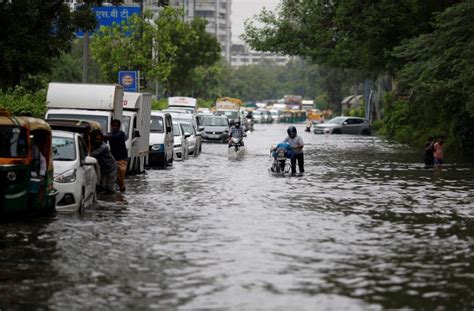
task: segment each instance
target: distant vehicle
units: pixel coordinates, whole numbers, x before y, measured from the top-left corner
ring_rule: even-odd
[[[80,211],[84,208],[93,204],[96,196],[97,173],[95,167],[98,164],[96,159],[88,156],[88,149],[85,141],[79,133],[53,130],[52,135],[53,161],[55,170],[54,179],[54,188],[58,190],[58,194],[56,198],[56,211]]]
[[[282,113],[282,111],[280,110],[275,109],[271,109],[270,111],[273,122],[280,122],[281,117]]]
[[[195,127],[188,121],[179,120],[179,122],[182,126],[183,129],[185,133],[190,134],[189,138],[188,139],[188,154],[197,157],[200,153],[202,149],[201,145],[202,145],[201,133],[196,132]]]
[[[169,113],[158,111],[151,111],[150,130],[150,136],[149,147],[150,149],[148,162],[148,166],[158,166],[165,167],[173,163],[174,151],[174,138],[172,120],[171,114]]]
[[[169,97],[168,100],[168,109],[173,110],[179,110],[184,111],[187,113],[195,114],[197,110],[197,101],[195,98],[187,97]]]
[[[313,131],[316,134],[350,134],[371,135],[371,128],[369,123],[365,119],[357,117],[350,117],[340,116],[329,120],[324,123],[315,125]]]
[[[257,123],[265,123],[265,118],[266,116],[264,115],[262,110],[255,110],[253,114],[254,122]]]
[[[202,133],[203,127],[198,125],[198,119],[196,115],[195,114],[183,113],[171,113],[172,119],[175,121],[183,121],[187,123],[190,123],[193,128],[192,132],[190,131],[191,136],[195,137],[197,147],[198,147],[197,151],[197,155],[192,153],[194,149],[190,148],[190,154],[192,154],[195,156],[199,155],[201,151],[202,139]]]
[[[216,108],[215,114],[219,115],[223,115],[227,117],[228,118],[230,122],[239,120],[240,118],[240,108],[243,104],[241,100],[235,98],[225,97],[223,98],[219,98],[216,100],[216,104],[215,108]]]
[[[202,137],[203,141],[227,142],[228,135],[229,131],[229,122],[228,118],[224,116],[210,115],[203,115],[201,120],[201,124],[204,128],[202,132]]]
[[[182,161],[183,160],[188,159],[189,152],[188,139],[190,136],[190,134],[185,132],[182,125],[177,121],[173,121],[174,146],[174,160],[178,161]]]

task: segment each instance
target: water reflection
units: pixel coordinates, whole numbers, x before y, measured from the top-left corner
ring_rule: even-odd
[[[190,308],[243,309],[344,309],[421,308],[434,309],[441,306],[468,309],[473,306],[473,213],[474,201],[472,164],[454,161],[437,171],[423,167],[419,154],[409,148],[373,137],[313,135],[299,129],[306,144],[305,151],[306,173],[300,177],[276,178],[267,172],[271,165],[270,146],[284,139],[286,125],[256,125],[246,139],[246,154],[237,159],[229,158],[225,144],[204,144],[202,155],[165,170],[148,170],[147,174],[129,178],[124,202],[104,202],[80,215],[73,214],[59,215],[57,220],[42,225],[50,243],[32,249],[28,242],[18,244],[19,253],[11,251],[16,240],[7,243],[10,288],[21,290],[21,269],[15,265],[21,252],[31,252],[27,267],[32,271],[47,270],[52,277],[45,283],[55,285],[34,299],[41,305],[61,309],[75,305],[85,309],[167,309]],[[25,234],[42,235],[30,224],[20,226]],[[48,265],[40,259],[40,248],[48,250]],[[16,296],[10,292],[11,300],[28,301],[27,294]]]

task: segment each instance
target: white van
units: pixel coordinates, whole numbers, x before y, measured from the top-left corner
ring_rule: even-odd
[[[150,129],[149,150],[148,166],[158,166],[165,167],[169,164],[173,164],[173,155],[174,141],[172,117],[170,113],[158,111],[151,111]]]
[[[128,138],[126,142],[126,146],[128,153],[129,162],[128,171],[130,173],[142,173],[145,169],[145,164],[147,161],[149,150],[150,118],[152,94],[146,93],[124,92],[123,103],[123,116],[122,118],[123,130]]]
[[[47,95],[47,106],[46,119],[55,119],[90,120],[98,122],[106,133],[111,130],[111,123],[112,119],[122,119],[123,93],[123,87],[119,85],[93,84],[71,83],[57,83],[53,82],[49,83]]]

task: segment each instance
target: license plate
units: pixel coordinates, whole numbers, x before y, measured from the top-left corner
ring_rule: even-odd
[[[220,135],[215,134],[211,134],[207,136],[209,136],[209,138],[220,138]]]

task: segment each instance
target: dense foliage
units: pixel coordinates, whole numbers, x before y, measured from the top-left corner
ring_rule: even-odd
[[[4,108],[16,115],[30,115],[35,117],[43,118],[46,110],[46,94],[45,90],[41,90],[33,93],[20,86],[15,87],[15,88],[8,91],[0,91],[0,108]]]
[[[89,30],[95,28],[96,22],[95,16],[89,8],[93,5],[100,5],[103,0],[84,0],[82,8],[72,12],[66,2],[62,0],[38,1],[16,0],[14,1],[0,1],[0,89],[4,90],[21,84],[25,85],[35,75],[50,73],[55,60],[64,52],[69,50],[74,37],[74,31],[79,28]],[[116,0],[110,2],[119,3],[123,1]]]
[[[446,136],[449,145],[464,149],[474,149],[474,39],[473,35],[474,25],[474,2],[468,1],[451,7],[437,16],[434,24],[435,30],[431,33],[422,35],[412,39],[396,49],[393,54],[404,65],[398,73],[399,81],[399,92],[410,94],[409,101],[403,100],[394,100],[387,109],[384,120],[385,124],[384,130],[388,133],[408,141],[417,139],[420,143],[429,135],[441,135]],[[406,114],[402,123],[397,118],[401,113]]]

